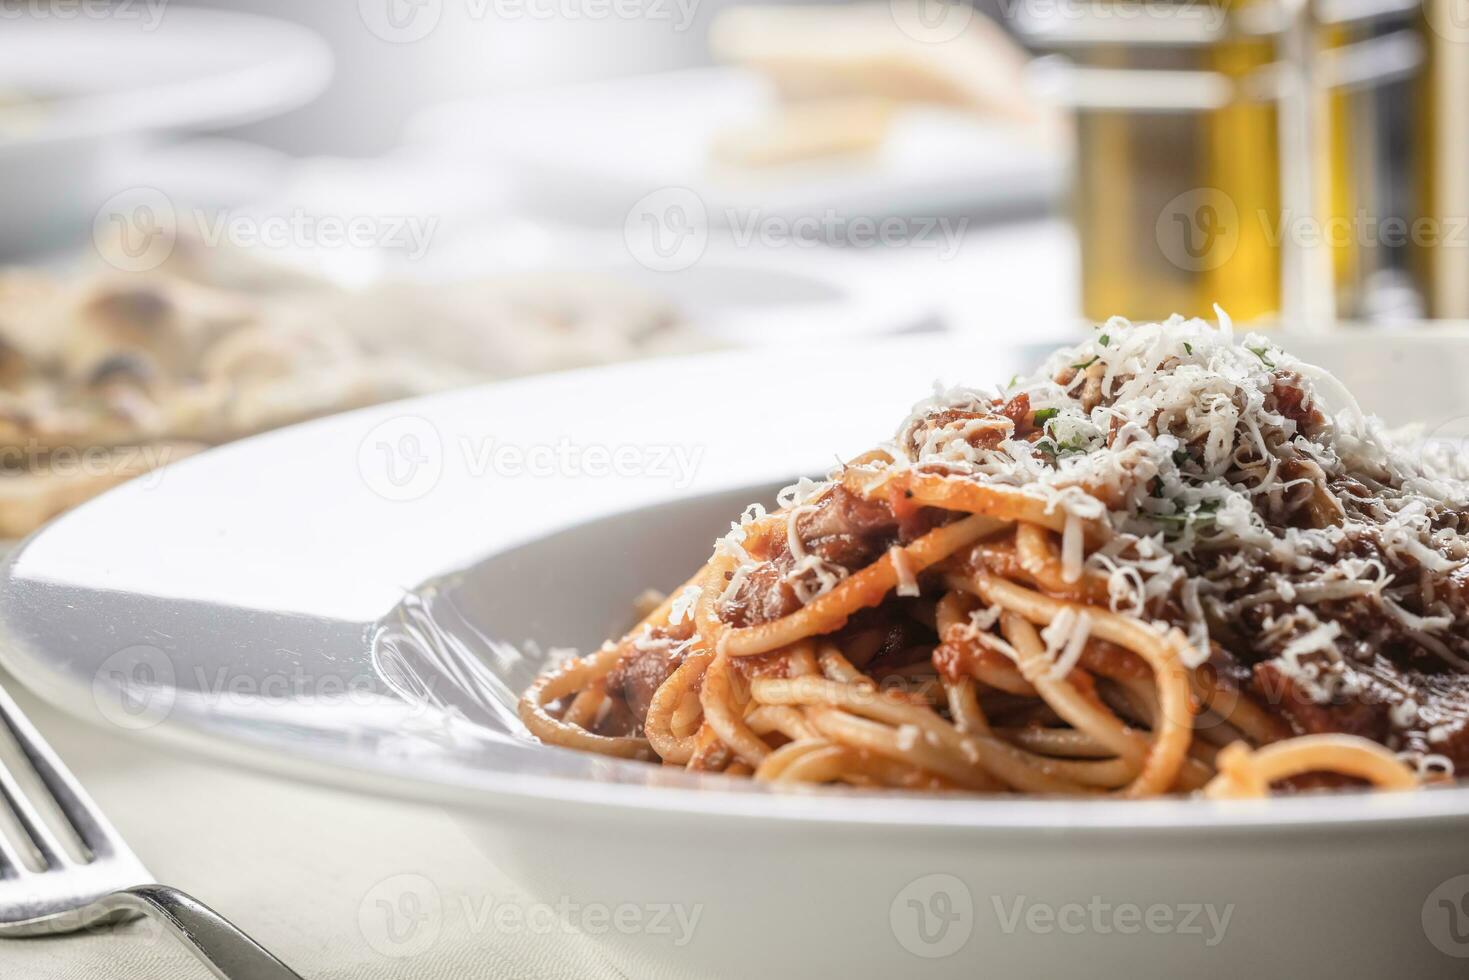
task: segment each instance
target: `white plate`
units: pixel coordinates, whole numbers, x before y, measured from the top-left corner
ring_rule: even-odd
[[[508,168],[531,200],[558,213],[621,220],[639,197],[661,188],[685,188],[699,195],[714,224],[731,212],[768,216],[820,214],[828,208],[843,216],[944,215],[984,209],[1035,208],[1060,196],[1067,165],[1062,147],[1044,145],[1012,122],[984,120],[950,111],[913,109],[902,114],[885,144],[874,155],[739,171],[710,165],[712,139],[729,127],[754,122],[772,110],[778,100],[767,81],[750,71],[732,68],[701,68],[447,104],[426,112],[410,130],[411,139]]]
[[[1469,864],[1469,787],[1402,795],[1335,795],[1246,803],[1013,800],[823,791],[792,793],[543,747],[524,738],[512,706],[546,646],[591,646],[614,629],[643,585],[674,586],[706,556],[709,543],[746,499],[883,439],[932,380],[1004,378],[1036,361],[1040,352],[915,339],[826,350],[799,347],[625,366],[498,385],[331,418],[215,450],[112,492],[60,519],[17,550],[0,577],[3,664],[40,693],[84,718],[285,775],[450,806],[532,894],[581,909],[644,909],[641,927],[602,930],[631,976],[663,966],[691,976],[1013,977],[1264,976],[1463,976]],[[1367,406],[1441,427],[1468,414],[1469,339],[1445,332],[1354,337],[1331,347],[1292,346],[1336,371]],[[513,473],[504,448],[565,447],[559,474]],[[569,474],[595,446],[623,463],[623,477]],[[649,909],[667,906],[699,919],[692,935],[654,927]],[[660,463],[678,449],[699,462],[689,473]]]
[[[244,123],[300,105],[318,93],[330,78],[332,59],[323,41],[301,27],[260,17],[195,9],[157,2],[117,4],[104,16],[105,5],[87,2],[68,4],[24,3],[0,17],[0,91],[29,98],[16,106],[0,107],[0,197],[7,219],[0,227],[0,256],[38,250],[89,225],[106,196],[125,189],[108,184],[108,170],[126,139],[141,134]]]
[[[392,266],[394,277],[426,282],[463,280],[488,275],[533,274],[567,279],[589,278],[643,290],[667,303],[692,329],[728,346],[769,346],[820,341],[837,343],[885,335],[913,333],[940,327],[941,304],[913,291],[910,278],[884,261],[885,256],[840,249],[759,250],[712,240],[693,264],[670,272],[638,263],[623,232],[542,221],[504,218],[435,242],[429,259]]]

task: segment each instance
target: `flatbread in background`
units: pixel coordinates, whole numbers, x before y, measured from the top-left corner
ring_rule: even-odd
[[[895,103],[941,105],[1021,122],[1035,122],[1049,112],[1026,88],[1024,71],[1028,58],[1023,49],[983,13],[955,6],[935,23],[923,0],[894,0],[880,3],[794,5],[740,5],[721,11],[710,29],[710,48],[717,61],[749,68],[769,78],[785,102],[862,97],[890,100]]]
[[[710,152],[716,162],[736,167],[755,168],[786,165],[807,160],[875,152],[887,138],[897,104],[887,98],[851,97],[821,98],[783,105],[767,118],[725,131],[714,139]]]
[[[352,291],[258,259],[248,252],[181,239],[165,263],[146,273],[103,272],[64,278],[26,269],[0,270],[0,536],[18,536],[104,489],[199,449],[314,417],[472,383],[713,346],[691,330],[662,299],[615,282],[545,276],[491,279],[445,284],[391,283]],[[71,459],[90,459],[94,465],[68,468]]]
[[[1065,140],[1068,127],[1061,112],[1033,96],[1025,77],[1029,56],[1000,26],[983,13],[963,4],[936,5],[929,0],[891,0],[853,4],[735,5],[719,12],[710,28],[710,49],[717,62],[746,68],[768,80],[779,101],[768,116],[718,135],[710,151],[715,162],[730,166],[760,168],[877,151],[883,145],[901,109],[914,107],[939,107],[976,118],[1007,123],[1045,144]]]

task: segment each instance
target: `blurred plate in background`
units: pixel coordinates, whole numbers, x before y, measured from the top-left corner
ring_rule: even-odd
[[[313,33],[293,25],[252,16],[141,4],[131,7],[133,16],[85,17],[18,16],[6,19],[0,37],[0,198],[7,219],[0,227],[0,258],[14,259],[67,243],[110,195],[125,188],[109,186],[109,169],[133,150],[135,137],[150,133],[242,123],[301,105],[321,91],[331,75],[331,52]]]
[[[504,219],[469,229],[436,245],[431,261],[412,268],[400,264],[394,272],[418,280],[462,281],[492,274],[615,282],[660,298],[693,331],[721,345],[752,346],[817,341],[840,341],[936,328],[941,305],[907,287],[902,276],[858,250],[822,248],[759,249],[739,247],[728,241],[711,238],[695,260],[675,270],[661,270],[643,261],[636,243],[620,230],[586,228],[552,221]]]
[[[798,161],[774,166],[738,167],[718,160],[715,148],[732,133],[774,115],[779,101],[772,85],[753,71],[712,67],[451,103],[427,111],[409,130],[413,140],[509,169],[523,194],[536,206],[586,218],[620,222],[637,198],[657,188],[687,188],[699,196],[713,221],[731,211],[779,215],[808,215],[828,209],[869,217],[953,214],[989,210],[1010,212],[1054,200],[1064,183],[1064,148],[1046,145],[1016,123],[937,108],[903,108],[895,119],[888,137],[873,152]]]

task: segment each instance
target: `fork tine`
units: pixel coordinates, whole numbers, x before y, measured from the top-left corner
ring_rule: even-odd
[[[25,794],[11,770],[0,764],[0,792],[39,854],[45,867],[62,867],[73,862],[68,852],[32,802]],[[24,864],[16,864],[17,870],[26,871]],[[10,854],[5,854],[6,860],[10,861]]]
[[[109,857],[120,854],[132,856],[116,831],[4,689],[0,686],[0,718],[10,730],[21,750],[83,844],[94,857]],[[0,787],[31,834],[33,840],[52,866],[73,862],[62,845],[21,790],[13,774],[0,765]]]
[[[0,880],[23,877],[33,873],[28,866],[16,844],[2,831],[0,831]]]
[[[0,833],[0,935],[19,936],[76,932],[95,924],[144,913],[155,917],[218,977],[251,977],[260,980],[299,980],[303,979],[210,908],[178,891],[157,884],[4,689],[0,687],[0,728],[7,729],[66,821],[92,852],[93,863],[82,868],[73,863],[57,868],[54,861],[66,855],[34,808],[35,792],[29,800],[10,767],[0,764],[0,789],[35,845],[48,847],[51,867],[35,872],[22,861],[15,842]]]

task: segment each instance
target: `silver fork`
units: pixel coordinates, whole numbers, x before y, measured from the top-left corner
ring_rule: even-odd
[[[301,980],[300,976],[211,909],[180,891],[157,883],[4,690],[0,687],[0,718],[86,852],[84,859],[72,853],[42,815],[39,801],[30,797],[15,772],[0,763],[0,792],[35,850],[29,863],[20,848],[0,832],[0,938],[75,932],[94,925],[152,915],[222,980]]]

